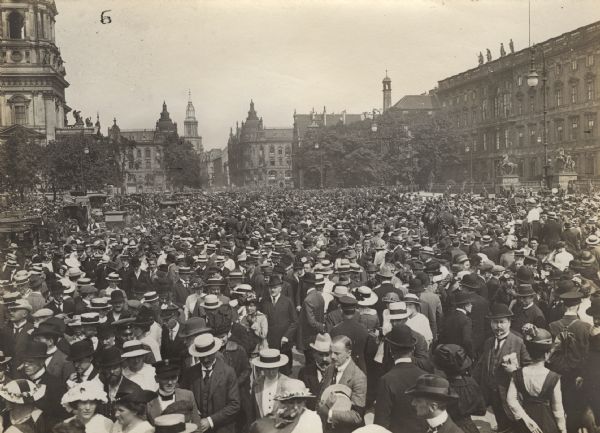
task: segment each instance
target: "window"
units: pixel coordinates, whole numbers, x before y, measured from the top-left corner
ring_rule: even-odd
[[[556,137],[558,142],[562,142],[564,138],[563,131],[563,127],[562,122],[561,122],[557,124],[556,129]]]
[[[524,133],[522,129],[521,128],[518,132],[518,146],[521,147],[524,145]]]
[[[146,165],[146,169],[150,169],[152,168],[151,161],[150,159],[147,159],[145,163]]]
[[[136,153],[137,158],[141,158],[142,156],[141,150],[139,148],[138,150],[137,148]]]
[[[273,155],[275,153],[275,149],[274,145],[270,145],[269,148],[269,154]]]
[[[595,85],[593,80],[591,79],[589,79],[586,84],[586,86],[587,100],[590,101],[594,99],[595,99]]]
[[[271,180],[275,180],[277,175],[277,172],[274,170],[270,170],[268,173],[268,179]]]
[[[571,62],[571,69],[572,71],[576,71],[578,67],[578,64],[577,59],[573,59]]]
[[[585,174],[588,175],[593,175],[594,173],[594,162],[595,158],[591,157],[586,158],[585,163]]]
[[[577,89],[577,85],[575,84],[574,83],[571,87],[571,103],[577,103],[578,95]]]
[[[486,151],[487,149],[487,135],[484,131],[483,136],[483,150]]]
[[[282,155],[283,151],[281,146],[279,146],[278,149],[278,155]]]
[[[145,156],[146,158],[150,158],[151,156],[151,151],[148,147],[146,150],[145,148]]]
[[[520,75],[517,80],[518,86],[522,86],[523,82],[523,77],[524,76]]]
[[[529,127],[530,137],[529,144],[530,146],[534,146],[536,142],[536,133],[535,126],[531,126]]]
[[[288,156],[291,154],[291,150],[290,146],[286,146],[285,149],[285,155]]]
[[[578,134],[579,118],[575,117],[571,119],[571,127],[569,137],[572,141],[578,138]]]
[[[275,166],[275,159],[270,159],[270,166]]]
[[[473,149],[472,150],[473,152],[477,152],[477,141],[475,137],[473,137],[472,144]]]
[[[488,102],[487,100],[483,100],[482,103],[482,120],[486,120],[487,118],[487,102]]]
[[[282,159],[280,156],[278,159],[278,164],[279,166],[283,165]]]
[[[532,93],[529,97],[529,112],[532,113],[534,112],[535,108],[535,97]]]
[[[285,173],[285,178],[287,179],[291,179],[292,175],[291,177],[291,172],[290,170],[286,170]]]
[[[562,90],[560,89],[556,89],[555,93],[556,101],[556,106],[559,107],[562,105]]]
[[[594,65],[594,55],[592,54],[588,54],[586,58],[586,66],[590,67]]]
[[[594,134],[595,120],[595,114],[589,114],[587,115],[586,116],[586,122],[587,126],[585,131],[583,131],[587,134],[593,135]]]
[[[14,107],[15,119],[15,124],[21,125],[25,125],[27,123],[26,108],[24,105],[17,105]]]
[[[520,99],[518,102],[517,111],[518,111],[518,115],[523,115],[523,103]]]
[[[25,24],[24,17],[18,12],[14,11],[9,14],[8,18],[9,28],[9,38],[14,39],[25,39]]]
[[[500,148],[500,132],[498,131],[496,131],[495,140],[495,144],[496,150],[499,150]]]
[[[505,148],[508,148],[509,146],[509,133],[508,129],[505,129],[504,132],[504,144]]]

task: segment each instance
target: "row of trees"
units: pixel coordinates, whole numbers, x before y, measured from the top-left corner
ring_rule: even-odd
[[[71,190],[99,190],[108,185],[124,188],[127,171],[130,167],[130,161],[134,161],[135,142],[122,138],[118,140],[102,136],[64,136],[44,146],[21,131],[16,133],[0,144],[0,190],[13,192],[22,197],[26,191],[38,190],[55,193]],[[169,183],[175,188],[191,187],[198,188],[202,185],[200,157],[194,150],[191,144],[174,137],[165,143],[161,165],[164,169]],[[139,168],[139,161],[135,161],[133,169]]]
[[[348,187],[402,184],[424,186],[441,178],[441,170],[454,158],[457,139],[448,124],[442,119],[432,119],[426,122],[408,126],[396,117],[385,113],[374,120],[370,119],[348,125],[338,125],[316,128],[309,128],[295,156],[297,166],[303,173],[304,187],[311,188],[337,186]]]

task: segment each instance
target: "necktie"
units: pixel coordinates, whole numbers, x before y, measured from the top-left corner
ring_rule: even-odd
[[[76,379],[76,383],[82,383],[83,381],[83,376],[79,374],[77,374]]]
[[[500,349],[502,345],[502,342],[506,340],[507,336],[506,336],[502,338],[496,338],[495,347],[495,352],[497,353]]]
[[[336,384],[337,383],[338,369],[336,368],[334,368],[332,384]]]
[[[203,369],[204,376],[203,378],[203,382],[204,386],[208,386],[211,373],[212,373],[212,368],[210,369]]]
[[[275,304],[276,304],[277,298],[275,297],[272,298],[272,303]]]

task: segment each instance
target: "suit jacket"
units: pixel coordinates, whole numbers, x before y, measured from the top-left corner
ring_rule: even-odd
[[[267,340],[270,348],[280,349],[282,337],[286,336],[291,345],[296,335],[297,323],[297,316],[295,307],[290,299],[280,294],[276,305],[273,304],[270,296],[265,296],[260,305],[260,309],[267,318],[268,328]]]
[[[122,283],[123,289],[130,297],[134,292],[142,293],[148,291],[152,285],[149,273],[148,271],[141,270],[139,276],[140,277],[136,276],[134,269],[129,269],[125,274]]]
[[[442,425],[438,426],[437,431],[437,433],[464,433],[463,429],[462,429],[455,424],[449,415],[448,418]]]
[[[128,311],[122,311],[120,315],[119,316],[119,320],[126,318],[132,317],[133,315],[132,311],[126,310]],[[107,323],[112,323],[116,321],[115,317],[112,311],[110,311],[107,315]]]
[[[368,332],[364,326],[360,324],[355,316],[351,319],[345,319],[331,330],[330,334],[332,338],[339,335],[343,335],[349,337],[352,341],[352,358],[355,364],[364,372],[366,372],[366,368],[365,355],[369,336]]]
[[[73,314],[75,310],[74,302],[72,298],[67,298],[63,300],[62,309],[56,304],[54,300],[51,301],[45,305],[45,308],[49,308],[53,311],[55,315],[60,314]]]
[[[37,407],[43,411],[48,418],[50,425],[54,425],[66,419],[69,415],[60,402],[61,397],[67,392],[67,386],[63,380],[51,375],[46,371],[35,384],[45,385],[46,389],[43,397],[34,404]],[[24,373],[20,378],[29,379]]]
[[[426,426],[423,420],[417,417],[416,413],[412,405],[410,396],[406,395],[405,391],[416,384],[418,377],[427,373],[412,362],[410,363],[396,363],[392,369],[380,378],[378,388],[375,407],[374,419],[374,423],[382,426],[394,433],[420,433],[426,431]]]
[[[186,423],[193,423],[199,426],[201,418],[192,392],[185,389],[175,388],[175,399],[174,403],[184,402],[188,402],[191,407],[191,411],[186,411],[176,412],[184,414]],[[158,396],[146,405],[148,421],[154,426],[154,419],[162,414],[163,412],[160,405],[160,396]]]
[[[473,328],[473,342],[475,354],[480,352],[486,337],[486,333],[490,331],[490,326],[485,318],[488,313],[490,304],[489,301],[478,294],[472,292],[471,296],[472,300],[472,310],[469,316],[472,322]]]
[[[363,414],[366,403],[367,380],[364,372],[351,360],[350,361],[338,383],[349,387],[352,390],[350,398],[352,405],[351,411],[341,411],[333,410],[331,417],[331,431],[340,432],[350,432],[361,426],[363,422]],[[335,367],[332,363],[325,372],[319,395],[319,399],[325,389],[333,383],[334,379],[334,371]],[[318,412],[325,417],[324,426],[327,422],[328,410],[323,407]],[[319,401],[318,406],[322,406]]]
[[[185,304],[187,297],[192,293],[188,287],[185,287],[181,280],[179,280],[173,284],[172,288],[173,298],[173,302],[180,306],[186,305]]]
[[[31,333],[33,329],[33,325],[31,323],[27,323],[21,328],[17,334],[14,333],[14,328],[12,323],[9,323],[9,325],[2,329],[2,341],[4,344],[6,351],[13,357],[12,362],[13,369],[16,369],[23,361],[22,355],[28,343],[31,339]]]
[[[256,380],[253,386],[252,393],[254,396],[254,409],[255,419],[258,419],[268,415],[262,405],[262,401],[264,388],[264,383],[265,377],[261,375]],[[292,380],[287,376],[280,373],[277,381],[277,385],[275,395],[281,392],[282,388],[286,382]],[[273,409],[272,413],[276,413],[279,406],[279,402],[274,400],[273,405]]]
[[[235,427],[236,417],[240,409],[240,398],[236,375],[234,369],[225,364],[222,358],[217,357],[213,369],[212,373],[208,381],[208,388],[203,385],[202,366],[200,363],[189,369],[188,375],[183,385],[192,391],[202,418],[211,417],[214,427],[210,433],[235,433]]]
[[[473,360],[473,348],[472,325],[471,319],[462,311],[454,310],[445,318],[444,325],[440,338],[440,344],[456,344],[462,347]]]
[[[542,236],[540,240],[541,243],[544,243],[550,247],[550,249],[554,249],[556,242],[561,241],[562,230],[562,226],[560,222],[555,220],[547,220],[542,229]]]
[[[316,364],[314,362],[300,368],[298,375],[298,379],[301,380],[314,396],[319,395],[321,388],[322,381],[319,381]],[[316,403],[315,399],[307,399],[307,408],[315,411]],[[325,376],[323,374],[322,380]]]
[[[297,350],[305,350],[309,348],[309,344],[313,342],[318,333],[323,333],[326,331],[324,306],[325,304],[323,296],[321,292],[313,289],[305,298],[299,316],[298,323]]]
[[[48,364],[46,367],[46,371],[50,374],[64,381],[65,382],[75,370],[72,362],[67,360],[67,355],[58,348],[52,355]]]
[[[475,367],[474,373],[474,377],[479,383],[487,403],[492,393],[499,392],[501,399],[505,403],[506,399],[506,395],[511,378],[511,374],[504,369],[501,364],[503,356],[516,352],[519,368],[531,361],[530,357],[526,350],[523,339],[510,331],[500,350],[496,354],[495,347],[495,337],[491,337],[486,340],[484,344],[482,353]]]
[[[187,357],[187,347],[185,343],[185,339],[179,335],[182,328],[180,325],[174,340],[171,340],[170,331],[165,324],[162,328],[161,338],[160,351],[162,359],[181,358],[183,352]]]
[[[511,327],[516,333],[521,334],[523,325],[527,323],[533,324],[537,327],[542,328],[547,328],[546,320],[543,313],[539,307],[534,304],[526,310],[522,308],[521,304],[517,303],[513,308],[513,313],[514,315],[511,321]]]

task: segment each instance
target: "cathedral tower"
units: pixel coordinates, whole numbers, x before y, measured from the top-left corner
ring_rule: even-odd
[[[202,138],[198,133],[198,122],[195,116],[195,109],[192,102],[191,97],[191,92],[190,92],[187,106],[186,111],[186,116],[184,122],[184,140],[190,142],[193,146],[196,152],[199,154],[203,153],[203,149]]]
[[[55,18],[58,12],[53,0],[23,0],[16,2],[12,0],[0,0],[0,133],[10,133],[10,129],[21,127],[27,129],[47,142],[55,138],[55,129],[65,127],[67,112],[71,110],[65,103],[65,89],[70,85],[65,79],[66,74],[62,57],[55,43]]]
[[[383,86],[383,110],[384,112],[388,110],[391,106],[391,80],[388,76],[387,71],[386,69],[386,75],[382,82]]]

